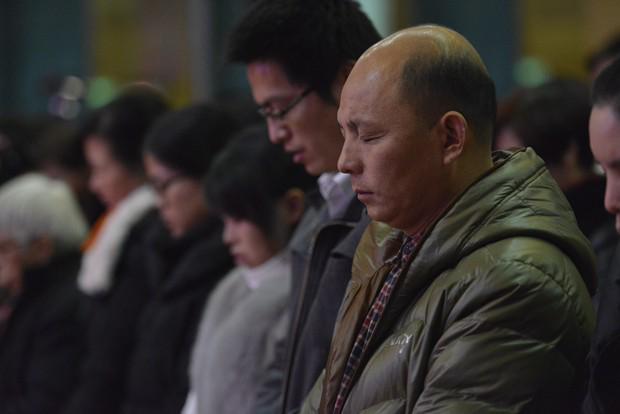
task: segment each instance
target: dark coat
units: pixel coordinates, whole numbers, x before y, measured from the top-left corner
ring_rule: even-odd
[[[586,236],[592,241],[596,234],[604,228],[613,227],[613,217],[605,210],[604,203],[604,198],[606,181],[604,177],[594,175],[564,193],[572,208],[578,223],[579,227]],[[597,255],[596,245],[594,248]]]
[[[318,377],[326,362],[336,317],[351,275],[351,265],[357,244],[368,223],[367,217],[362,214],[363,205],[353,197],[343,216],[332,220],[327,218],[326,206],[320,204],[309,207],[302,220],[290,245],[292,254],[292,283],[291,306],[292,320],[287,342],[282,344],[280,348],[281,357],[277,366],[273,367],[263,381],[258,400],[258,413],[291,412],[298,411],[305,397]]]
[[[326,363],[336,318],[351,276],[352,261],[359,241],[369,221],[365,214],[361,219],[361,203],[356,198],[351,204],[352,212],[340,222],[330,222],[323,226],[314,237],[314,244],[301,292],[301,299],[297,304],[291,328],[290,344],[288,349],[287,368],[285,375],[285,388],[284,413],[296,412],[319,376]]]
[[[135,332],[141,312],[149,296],[149,286],[144,264],[147,250],[147,237],[154,229],[162,225],[156,210],[152,210],[136,223],[132,227],[121,249],[122,253],[115,267],[113,287],[103,295],[85,297],[82,307],[88,326],[88,343],[81,371],[79,384],[65,413],[70,414],[112,414],[117,413],[124,398],[124,389],[129,359],[132,353],[135,340]]]
[[[59,258],[43,268],[25,273],[23,291],[17,302],[4,333],[0,339],[0,414],[58,414],[76,382],[79,358],[83,333],[79,312],[79,295],[75,283],[76,275],[79,268],[79,254],[74,254]]]
[[[590,377],[583,412],[589,414],[620,413],[620,246],[616,232],[609,234],[609,244],[613,241],[613,245],[608,245],[605,262],[598,261],[602,273],[599,279],[599,288],[596,296],[597,314],[597,323],[592,342],[589,358]]]
[[[173,241],[154,237],[147,264],[149,282],[153,293],[142,313],[136,335],[136,342],[128,373],[125,398],[121,412],[125,414],[178,414],[182,408],[189,389],[189,377],[188,373],[191,350],[207,296],[220,280],[233,267],[233,262],[222,240],[222,226],[220,221],[214,218],[182,239]]]

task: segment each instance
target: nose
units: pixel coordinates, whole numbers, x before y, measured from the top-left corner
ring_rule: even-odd
[[[233,242],[234,238],[234,222],[231,218],[227,217],[225,217],[223,221],[224,223],[223,233],[222,235],[223,241],[226,245],[230,246]]]
[[[616,214],[620,213],[620,180],[613,178],[608,175],[606,184],[605,199],[605,206],[606,210],[612,214]]]
[[[284,144],[290,136],[290,131],[282,121],[269,117],[267,120],[268,129],[270,141],[274,144]]]
[[[165,202],[163,194],[159,193],[157,194],[156,195],[156,206],[160,212],[163,212],[165,206]]]
[[[91,191],[96,194],[99,194],[99,181],[98,177],[95,173],[91,173],[88,180],[88,186],[90,190]]]
[[[356,144],[350,139],[345,138],[343,146],[340,154],[338,160],[337,166],[339,171],[343,173],[354,175],[360,174],[362,171],[362,165],[359,156],[359,150]]]

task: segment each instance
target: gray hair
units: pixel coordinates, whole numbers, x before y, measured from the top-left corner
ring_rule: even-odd
[[[74,196],[71,190],[64,182],[52,179],[37,173],[29,173],[13,179],[0,186],[0,232],[16,241],[20,246],[25,247],[32,241],[42,237],[49,237],[54,245],[54,252],[59,253],[77,250],[85,238],[88,230],[86,222]]]

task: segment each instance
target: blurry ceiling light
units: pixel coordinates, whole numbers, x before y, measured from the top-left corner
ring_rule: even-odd
[[[514,80],[519,86],[526,87],[535,87],[542,84],[551,78],[551,74],[549,68],[541,59],[535,57],[527,56],[517,61],[514,67],[513,72]]]

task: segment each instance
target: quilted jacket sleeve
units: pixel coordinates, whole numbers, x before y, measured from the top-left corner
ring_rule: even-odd
[[[585,302],[575,299],[582,291],[561,279],[575,270],[570,263],[564,263],[567,271],[555,273],[526,261],[497,262],[483,274],[473,272],[471,278],[466,278],[447,292],[446,299],[448,314],[445,328],[430,357],[424,388],[411,409],[412,413],[504,413],[527,412],[577,412],[578,389],[582,382],[584,362],[592,320],[592,314],[578,304]],[[557,407],[557,401],[566,401],[566,407]],[[575,391],[567,395],[566,390]]]

